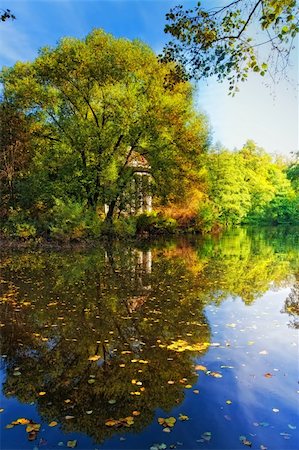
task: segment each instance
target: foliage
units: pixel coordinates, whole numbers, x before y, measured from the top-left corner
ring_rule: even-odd
[[[56,198],[55,204],[50,211],[50,218],[48,219],[50,222],[50,237],[61,240],[78,240],[90,237],[98,237],[100,234],[101,222],[96,212],[91,209],[88,210],[85,206],[80,203],[71,202],[70,200],[65,202]]]
[[[3,23],[4,22],[10,19],[13,20],[17,19],[16,18],[14,14],[12,13],[10,9],[0,9],[0,19]]]
[[[230,152],[223,150],[218,150],[204,156],[204,166],[207,170],[206,178],[207,186],[207,198],[199,202],[198,215],[199,228],[203,231],[210,231],[214,229],[245,223],[260,223],[269,224],[290,223],[297,224],[299,215],[299,197],[294,188],[293,184],[288,178],[291,169],[286,169],[280,162],[276,162],[261,148],[252,141],[248,141],[240,151]]]
[[[138,234],[142,234],[147,233],[152,234],[171,233],[175,232],[177,227],[177,223],[175,219],[171,218],[167,218],[160,213],[152,212],[153,213],[148,213],[137,216],[136,227]]]
[[[298,6],[296,0],[236,0],[231,2],[227,1],[223,6],[207,9],[201,6],[200,2],[190,9],[180,6],[171,9],[166,16],[167,22],[165,32],[171,35],[173,39],[164,47],[163,61],[176,61],[185,68],[186,74],[197,79],[216,75],[219,80],[228,79],[230,92],[236,92],[237,81],[245,81],[251,71],[264,76],[269,66],[274,75],[284,71],[288,63],[294,40],[299,30],[298,19]],[[260,46],[265,48],[266,57],[259,58],[258,53]]]
[[[62,39],[55,48],[44,48],[33,62],[16,64],[13,68],[4,68],[1,75],[5,97],[16,111],[30,119],[30,135],[33,152],[32,170],[20,188],[21,201],[29,209],[38,201],[42,201],[50,210],[54,197],[65,201],[78,202],[94,209],[108,205],[107,219],[112,220],[121,197],[138,169],[130,165],[132,154],[137,153],[147,159],[153,176],[153,188],[157,196],[180,195],[184,187],[184,179],[193,172],[196,177],[197,156],[206,149],[207,129],[205,119],[194,112],[192,101],[192,86],[188,83],[179,81],[175,84],[169,84],[166,79],[174,64],[161,64],[151,49],[141,42],[115,38],[101,30],[95,30],[83,40],[68,38]],[[30,190],[29,186],[33,187],[29,196],[23,194]]]

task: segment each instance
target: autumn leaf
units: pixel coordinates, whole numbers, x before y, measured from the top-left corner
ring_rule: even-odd
[[[91,356],[87,359],[90,361],[97,361],[102,357],[98,355],[93,355],[95,356]]]
[[[47,425],[50,427],[55,427],[58,423],[56,421],[52,421]]]
[[[29,423],[26,428],[26,432],[28,433],[33,432],[38,432],[40,430],[41,426],[40,424],[33,423]]]
[[[184,415],[180,413],[179,416],[179,420],[182,421],[188,421],[189,419],[190,418],[186,415]]]
[[[173,427],[176,422],[176,418],[172,417],[168,417],[170,418],[158,418],[158,423],[163,426],[166,427]]]
[[[70,448],[75,448],[77,445],[77,440],[69,440],[71,441],[67,441],[67,447]]]
[[[201,365],[196,365],[195,368],[196,371],[207,371],[207,368],[205,366]]]

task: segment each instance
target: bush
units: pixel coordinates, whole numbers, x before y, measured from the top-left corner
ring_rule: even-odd
[[[177,229],[177,222],[175,219],[171,218],[164,217],[164,216],[155,212],[145,213],[137,216],[136,223],[136,230],[137,234],[142,234],[147,233],[151,234],[170,233],[174,233]]]
[[[72,200],[65,201],[58,199],[55,200],[55,205],[51,210],[51,223],[49,227],[50,231],[50,236],[59,240],[78,240],[90,237],[99,237],[101,228],[101,222],[96,212],[92,210],[87,209],[85,205],[80,203],[71,201]]]

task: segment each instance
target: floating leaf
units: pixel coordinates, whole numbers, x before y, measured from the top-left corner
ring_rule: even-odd
[[[194,394],[199,394],[199,390],[196,389],[194,390],[193,391]]]
[[[26,428],[26,432],[28,433],[33,432],[38,432],[40,429],[41,425],[39,424],[33,423],[29,423]]]
[[[25,418],[20,418],[18,419],[13,423],[17,424],[26,425],[30,423],[30,420]]]
[[[180,413],[179,416],[179,420],[182,421],[188,421],[189,419],[190,418],[186,415],[184,415]]]
[[[75,448],[77,445],[77,440],[69,440],[71,441],[67,441],[67,447],[70,448]]]
[[[158,418],[158,423],[163,426],[166,427],[173,427],[176,422],[176,418],[172,417],[168,417],[170,418]]]
[[[212,436],[212,433],[210,432],[205,432],[200,436],[206,441],[210,441]]]
[[[171,431],[172,430],[168,427],[164,427],[166,428],[163,428],[163,432],[165,432],[170,433]]]
[[[226,404],[230,405],[231,403],[232,405],[232,401],[230,400],[226,400]]]
[[[90,384],[91,384],[95,383],[95,379],[91,378],[88,380],[89,385]]]
[[[188,384],[186,385],[185,386],[186,389],[191,389],[192,387],[192,385]]]
[[[196,365],[195,368],[196,371],[206,371],[207,369],[205,366],[201,365]]]
[[[91,356],[87,359],[90,361],[97,361],[102,357],[98,355],[94,355],[92,356]]]
[[[279,411],[279,409],[275,408],[274,408],[271,410],[275,413],[278,413]]]
[[[258,353],[262,355],[266,355],[269,353],[265,350],[263,350]]]
[[[272,374],[270,373],[265,373],[264,376],[266,378],[271,378],[272,376]]]
[[[139,416],[141,413],[142,412],[136,410],[132,412],[132,415],[135,416]]]
[[[50,427],[55,427],[58,423],[56,421],[52,421],[47,425]]]
[[[4,410],[4,408],[0,408],[0,412],[1,414]]]

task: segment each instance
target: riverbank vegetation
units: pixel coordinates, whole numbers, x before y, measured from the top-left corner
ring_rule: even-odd
[[[208,120],[196,111],[193,102],[193,85],[179,76],[175,62],[161,62],[150,48],[141,42],[115,38],[97,29],[82,40],[69,38],[61,40],[56,48],[43,48],[34,62],[24,63],[18,62],[13,68],[3,68],[1,75],[3,93],[0,108],[1,130],[0,175],[1,202],[0,209],[1,237],[8,238],[16,237],[24,240],[40,238],[49,240],[70,241],[93,239],[109,234],[129,236],[181,232],[215,232],[232,225],[248,223],[260,224],[299,223],[299,159],[287,162],[270,156],[252,141],[248,141],[243,148],[232,152],[222,148],[212,149]]]

